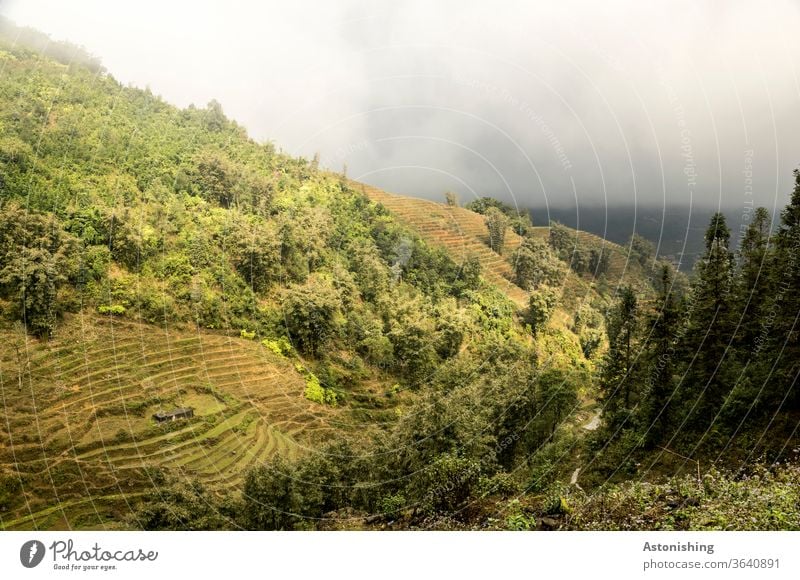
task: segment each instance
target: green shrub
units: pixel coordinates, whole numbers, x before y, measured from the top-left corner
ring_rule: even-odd
[[[115,304],[111,305],[102,305],[98,307],[98,312],[101,314],[110,314],[114,316],[121,316],[126,313],[126,309],[123,305],[119,304]]]
[[[380,506],[379,508],[382,513],[388,516],[396,516],[405,508],[407,501],[405,497],[402,493],[397,493],[380,499]]]
[[[481,474],[481,464],[477,461],[446,453],[436,458],[433,462],[415,473],[411,485],[416,497],[420,498],[420,507],[427,513],[452,514],[462,508],[472,495],[478,484]]]
[[[321,405],[335,405],[337,400],[336,393],[333,389],[327,389],[323,387],[316,375],[299,363],[295,363],[294,368],[306,378],[306,383],[305,398]]]
[[[307,399],[319,404],[336,405],[337,401],[337,396],[335,392],[322,386],[317,376],[309,371],[304,369],[305,379],[306,385],[304,394]]]
[[[6,512],[9,511],[11,505],[17,502],[23,497],[20,491],[21,486],[19,478],[4,474],[0,474],[0,511]]]
[[[532,293],[529,298],[529,307],[525,316],[525,321],[529,324],[534,335],[535,335],[544,328],[552,315],[557,302],[557,296],[555,291],[549,288],[545,287]]]
[[[795,462],[768,466],[758,465],[749,466],[744,473],[727,473],[712,469],[703,476],[702,485],[698,485],[696,474],[675,476],[658,483],[635,481],[602,487],[587,496],[575,494],[567,498],[571,508],[566,519],[568,529],[600,530],[800,530],[800,488],[797,484],[800,468]]]
[[[133,436],[131,432],[125,429],[118,430],[113,439],[114,443],[121,444],[133,440]]]
[[[270,339],[262,339],[261,344],[270,351],[279,356],[287,357],[292,353],[292,345],[286,337],[282,337],[276,340]]]
[[[536,519],[532,514],[526,513],[518,499],[514,499],[509,502],[508,507],[508,514],[505,523],[505,529],[513,531],[526,531],[536,529]]]

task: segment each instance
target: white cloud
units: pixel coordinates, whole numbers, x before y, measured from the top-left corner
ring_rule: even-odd
[[[438,196],[446,188],[508,197],[508,189],[520,203],[571,202],[573,180],[581,201],[688,202],[686,138],[697,175],[694,203],[742,206],[746,201],[743,173],[746,151],[752,148],[756,202],[781,206],[790,187],[791,171],[800,161],[800,75],[795,56],[800,53],[800,13],[793,1],[779,0],[757,8],[749,2],[473,2],[185,2],[135,2],[125,7],[104,1],[6,0],[0,10],[11,19],[83,45],[98,56],[117,79],[150,88],[178,105],[203,104],[214,97],[258,139],[270,139],[290,151],[308,156],[321,151],[322,161],[337,169],[346,161],[352,173],[397,191]]]

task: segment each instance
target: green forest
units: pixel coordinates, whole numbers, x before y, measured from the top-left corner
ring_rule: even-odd
[[[705,235],[705,252],[688,276],[657,256],[651,243],[636,235],[627,247],[603,242],[559,224],[534,228],[528,215],[489,197],[461,205],[454,194],[443,195],[439,210],[484,225],[486,249],[494,258],[458,255],[344,174],[322,169],[319,158],[292,157],[273,144],[256,142],[214,102],[179,110],[150,91],[123,85],[82,49],[3,22],[0,34],[0,327],[3,343],[0,371],[4,410],[0,436],[0,528],[221,529],[294,530],[329,529],[800,529],[800,433],[800,329],[800,172],[789,203],[773,223],[767,209],[755,209],[737,248],[723,214],[713,215]],[[181,379],[167,361],[147,373],[92,353],[80,337],[91,331],[103,353],[124,337],[143,358],[165,350],[160,340],[219,341],[234,361],[256,361],[251,390],[236,390],[211,376]],[[273,421],[253,402],[261,389],[278,389],[300,409],[284,422]],[[231,474],[219,479],[191,467],[227,440]],[[203,400],[194,419],[155,425],[150,414]],[[288,441],[241,461],[258,437]],[[125,462],[126,446],[139,443],[148,455]],[[52,408],[52,423],[32,424],[42,408]],[[171,454],[191,449],[185,463],[167,461]],[[76,507],[95,495],[92,514]],[[491,268],[507,272],[504,285]],[[189,429],[207,428],[202,438]]]

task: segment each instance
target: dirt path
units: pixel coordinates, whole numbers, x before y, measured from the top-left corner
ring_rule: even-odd
[[[582,429],[589,431],[594,431],[600,426],[601,412],[599,409],[591,417],[587,422],[582,425]],[[583,467],[577,467],[572,474],[570,481],[570,485],[574,485],[580,489],[580,485],[578,483],[578,478]]]
[[[600,425],[601,412],[598,410],[592,417],[589,421],[582,426],[583,429],[589,431],[593,431],[597,429]]]

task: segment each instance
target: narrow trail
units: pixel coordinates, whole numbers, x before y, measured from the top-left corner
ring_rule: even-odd
[[[582,429],[589,432],[594,431],[600,427],[601,411],[597,410],[586,423],[581,426]],[[575,469],[570,479],[570,484],[582,489],[578,483],[578,478],[583,467],[582,466]]]
[[[583,429],[589,431],[595,431],[600,425],[601,413],[598,409],[589,421],[582,426]]]

